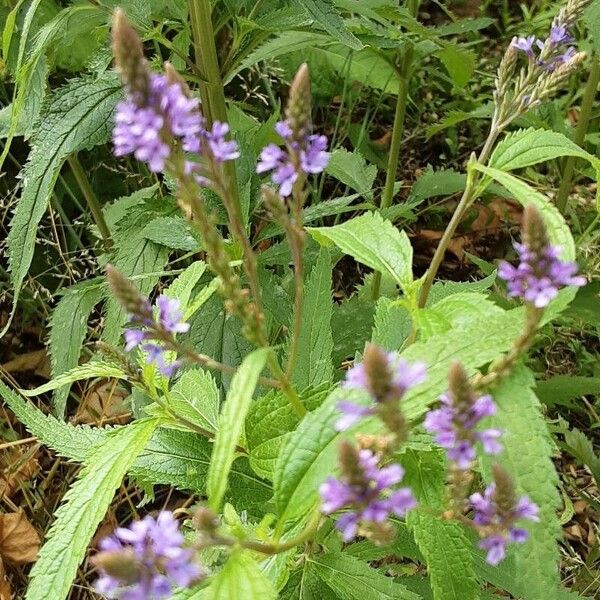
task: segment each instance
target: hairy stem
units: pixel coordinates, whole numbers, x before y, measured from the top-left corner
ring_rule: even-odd
[[[600,82],[600,61],[597,55],[592,56],[589,76],[585,88],[580,109],[579,118],[574,134],[573,140],[577,145],[581,146],[584,142],[592,115],[593,108],[599,82]],[[569,194],[572,188],[572,183],[576,162],[576,157],[570,155],[565,161],[556,202],[557,207],[563,215],[567,207]]]
[[[85,199],[105,245],[109,249],[112,245],[112,240],[109,228],[104,218],[101,206],[91,186],[87,176],[76,154],[74,154],[68,157],[67,161],[71,169],[77,183]]]

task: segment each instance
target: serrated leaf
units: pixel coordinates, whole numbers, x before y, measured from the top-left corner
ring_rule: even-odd
[[[480,596],[477,582],[474,574],[472,554],[471,550],[472,542],[458,523],[446,521],[422,511],[412,511],[408,518],[418,546],[426,562],[434,600],[477,600]]]
[[[586,9],[583,15],[583,19],[591,35],[592,41],[592,45],[596,54],[600,53],[600,2],[594,0]]]
[[[195,368],[185,372],[177,381],[169,393],[169,408],[177,415],[182,416],[202,428],[213,432],[217,430],[220,397],[216,383],[213,377],[208,373],[199,368]]]
[[[529,128],[509,134],[497,145],[489,161],[489,166],[493,168],[508,171],[522,168],[564,156],[573,156],[588,160],[597,170],[600,163],[600,160],[584,150],[564,135],[554,131]]]
[[[589,438],[581,431],[574,427],[573,429],[565,433],[565,443],[567,451],[578,460],[589,468],[596,482],[596,485],[600,485],[600,457],[595,454],[593,445]]]
[[[331,0],[295,0],[306,12],[317,23],[321,26],[334,38],[340,42],[355,50],[359,50],[364,47],[358,38],[348,30],[342,17],[334,5]]]
[[[448,72],[456,88],[464,88],[470,80],[475,68],[475,54],[470,50],[454,45],[446,45],[443,49],[439,50],[436,54],[441,61]]]
[[[374,318],[374,307],[371,301],[365,302],[356,294],[341,303],[334,303],[331,324],[333,339],[333,364],[339,366],[346,360],[352,358],[364,349],[365,344],[371,337]]]
[[[552,443],[540,409],[540,404],[532,390],[534,382],[531,372],[520,364],[494,391],[494,398],[498,408],[497,413],[491,420],[493,426],[504,431],[502,442],[504,451],[492,460],[505,468],[513,476],[518,494],[526,494],[540,507],[540,524],[524,524],[530,532],[530,539],[523,544],[512,544],[510,553],[514,558],[514,572],[515,584],[524,600],[546,600],[555,596],[559,586],[558,562],[560,557],[556,541],[560,533],[557,511],[561,502],[557,487],[558,477],[552,461]],[[492,459],[484,455],[482,462],[486,479],[490,480],[489,471]]]
[[[171,249],[175,249],[187,251],[198,252],[202,250],[201,242],[197,233],[184,217],[174,216],[165,216],[156,218],[146,225],[142,232],[143,237]]]
[[[397,350],[401,348],[410,333],[412,324],[410,314],[406,307],[393,300],[382,296],[377,302],[374,318],[374,323],[371,341],[376,344],[388,350]]]
[[[11,222],[11,228],[7,240],[11,281],[14,288],[13,305],[11,317],[0,335],[4,334],[10,325],[22,284],[32,260],[38,224],[44,213],[63,163],[70,154],[104,142],[108,139],[111,125],[111,115],[122,90],[113,75],[98,80],[84,79],[74,81],[56,91],[42,111],[40,125],[33,138],[29,159],[21,174],[25,184],[22,194]]]
[[[92,280],[69,288],[59,302],[53,312],[50,321],[50,329],[49,350],[52,368],[51,372],[53,379],[78,365],[82,346],[87,330],[87,324],[89,316],[96,304],[101,300],[103,293],[103,286]],[[70,386],[66,386],[56,389],[53,395],[53,403],[54,413],[61,418],[64,414],[65,408]]]
[[[572,400],[587,395],[600,396],[600,377],[589,377],[570,375],[555,375],[546,380],[538,380],[536,383],[536,394],[540,401],[549,406],[561,405],[572,406]]]
[[[372,196],[372,189],[377,173],[377,167],[374,165],[368,165],[363,156],[358,151],[350,152],[343,148],[337,148],[331,154],[330,161],[326,168],[326,173],[334,177],[363,196],[368,197]]]
[[[217,512],[220,508],[227,485],[228,476],[234,459],[236,448],[243,430],[244,423],[258,379],[267,359],[268,353],[272,350],[268,349],[257,349],[246,357],[232,379],[230,387],[219,418],[219,422],[207,478],[207,492],[210,506]]]
[[[292,375],[292,381],[300,391],[312,386],[318,386],[333,379],[333,366],[331,360],[333,342],[331,326],[332,308],[332,270],[330,254],[327,249],[321,248],[317,262],[306,283],[304,304],[302,314],[302,324],[297,344],[297,355],[294,369]]]
[[[406,202],[413,206],[417,206],[427,199],[438,196],[448,196],[463,191],[466,183],[466,175],[449,169],[443,169],[438,171],[428,168],[415,182],[412,187],[410,194]]]
[[[109,378],[113,378],[127,380],[128,376],[120,367],[113,364],[101,361],[93,361],[76,367],[58,376],[47,383],[31,390],[19,390],[23,395],[29,397],[40,395],[46,392],[54,390],[77,381],[96,377]]]
[[[184,320],[188,320],[201,305],[197,306],[197,297],[191,302],[192,293],[206,271],[207,267],[206,263],[202,261],[196,261],[184,270],[171,284],[163,293],[169,297],[179,300],[184,316]],[[199,295],[206,295],[201,292]]]
[[[277,594],[270,581],[261,570],[259,566],[247,551],[239,549],[233,552],[223,568],[213,579],[202,597],[203,600],[276,600]]]
[[[309,558],[320,578],[344,600],[364,600],[374,598],[381,600],[419,600],[420,596],[408,590],[402,585],[391,578],[383,575],[365,563],[349,555],[337,553],[311,555]]]
[[[103,518],[117,489],[130,466],[146,445],[158,423],[157,419],[149,419],[136,422],[110,434],[105,443],[97,447],[90,454],[77,480],[65,495],[63,503],[54,513],[55,520],[30,574],[30,581],[25,598],[29,600],[62,600],[67,597],[79,563],[83,560],[88,545],[98,525]]]
[[[315,240],[325,246],[334,244],[347,254],[351,255],[358,261],[393,278],[403,289],[410,287],[412,280],[412,260],[413,252],[410,242],[406,233],[395,228],[391,222],[385,220],[377,213],[367,213],[335,226],[330,227],[306,228]]]

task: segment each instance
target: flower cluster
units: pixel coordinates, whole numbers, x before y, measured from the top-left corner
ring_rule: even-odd
[[[525,209],[523,224],[523,242],[513,244],[519,256],[519,263],[516,267],[506,262],[501,263],[497,274],[507,282],[508,292],[511,297],[520,297],[537,308],[542,308],[548,305],[551,300],[557,296],[559,289],[565,286],[583,286],[586,282],[584,277],[576,275],[577,265],[572,262],[564,262],[560,260],[561,248],[549,243],[542,219],[537,210],[529,206]]]
[[[131,315],[130,322],[136,326],[125,331],[126,351],[130,351],[137,347],[147,354],[147,362],[156,364],[162,374],[170,378],[180,365],[180,361],[167,362],[165,358],[165,348],[156,342],[165,336],[171,336],[177,333],[186,333],[189,329],[189,323],[184,323],[179,301],[161,294],[156,303],[158,310],[156,320],[149,318],[153,311],[148,302],[144,310]]]
[[[376,528],[383,526],[391,515],[402,517],[417,504],[410,488],[392,489],[403,479],[404,471],[400,465],[396,464],[380,468],[378,456],[369,450],[365,449],[358,450],[346,442],[340,445],[340,461],[342,472],[340,479],[329,477],[320,487],[323,513],[329,515],[343,508],[349,509],[336,522],[336,528],[340,530],[345,541],[351,541],[360,532],[365,535],[371,527]]]
[[[507,474],[495,465],[494,472],[495,483],[491,484],[481,493],[471,494],[470,500],[474,513],[473,521],[477,526],[482,536],[479,546],[487,552],[487,562],[492,565],[496,565],[505,558],[506,547],[509,542],[524,543],[528,538],[528,531],[516,526],[517,521],[523,519],[538,522],[539,507],[524,496],[517,499]]]
[[[109,598],[118,598],[122,600],[151,600],[169,597],[176,587],[188,587],[204,575],[203,569],[193,561],[194,556],[192,551],[184,547],[184,538],[179,529],[178,523],[170,511],[162,511],[155,520],[151,515],[132,523],[129,528],[118,528],[113,535],[100,542],[100,553],[95,557],[94,561],[101,574],[95,585],[97,592]]]
[[[467,374],[459,363],[455,363],[451,368],[449,379],[449,390],[440,396],[442,407],[427,414],[424,423],[425,429],[435,435],[436,442],[447,450],[448,458],[455,463],[459,469],[468,469],[476,455],[474,444],[478,441],[482,443],[484,451],[489,454],[498,454],[503,449],[498,440],[502,434],[501,430],[490,428],[480,431],[475,430],[482,419],[494,415],[496,411],[496,406],[491,396],[485,395],[477,397],[473,392],[468,382]]]
[[[425,381],[426,375],[426,367],[422,362],[416,362],[411,364],[400,358],[396,352],[386,352],[371,343],[365,350],[363,362],[356,364],[347,372],[343,387],[349,390],[360,390],[368,393],[375,405],[370,407],[364,407],[348,401],[342,401],[338,403],[338,408],[345,415],[336,423],[336,428],[341,431],[347,429],[366,416],[376,414],[387,406],[392,405],[396,409],[398,403],[409,389]]]
[[[322,172],[329,163],[330,154],[326,151],[328,143],[325,135],[303,135],[300,139],[296,139],[294,132],[288,121],[281,121],[276,124],[275,129],[285,142],[288,149],[282,148],[275,144],[269,144],[262,150],[257,168],[257,173],[273,172],[271,178],[274,183],[279,186],[279,195],[287,198],[292,192],[293,186],[300,173],[309,174],[316,174]]]

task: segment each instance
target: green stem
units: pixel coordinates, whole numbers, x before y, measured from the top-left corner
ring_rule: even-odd
[[[403,55],[399,69],[399,86],[393,126],[391,144],[388,159],[385,186],[381,197],[380,210],[387,210],[392,203],[402,140],[404,132],[405,119],[408,96],[410,74],[414,57],[414,48],[410,42]],[[372,295],[373,300],[378,300],[380,293],[382,272],[376,272],[373,280]],[[406,5],[412,17],[417,15],[419,0],[410,0]]]
[[[104,217],[101,206],[90,184],[87,176],[76,154],[74,154],[68,157],[67,161],[86,201],[105,245],[108,247],[112,246],[112,241],[110,231]]]
[[[223,82],[216,49],[211,6],[210,0],[188,0],[188,4],[196,64],[197,68],[202,74],[203,81],[200,85],[200,91],[203,107],[203,113],[210,128],[215,121],[228,122]],[[233,161],[228,161],[224,166],[231,192],[239,212],[239,202],[236,169]]]
[[[584,92],[580,109],[579,119],[574,134],[573,140],[577,145],[582,146],[586,136],[591,118],[595,99],[600,78],[600,61],[595,54],[592,58],[589,76]],[[572,183],[576,162],[576,157],[570,155],[565,161],[559,189],[557,196],[556,205],[560,212],[564,214],[567,207],[569,194],[572,188]]]

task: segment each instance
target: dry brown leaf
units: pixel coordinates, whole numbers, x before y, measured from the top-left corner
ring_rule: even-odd
[[[27,519],[23,512],[7,513],[0,514],[0,556],[7,561],[18,565],[36,561],[38,551],[40,546],[40,539],[37,532]]]
[[[42,377],[49,378],[50,374],[50,363],[45,349],[40,349],[20,355],[2,365],[2,368],[9,373],[15,373],[28,371],[32,371],[37,375]]]
[[[72,422],[99,425],[108,422],[115,424],[126,424],[130,419],[130,414],[123,402],[128,395],[125,391],[118,386],[118,381],[114,380],[106,380],[89,388]]]
[[[3,452],[0,456],[0,499],[4,497],[10,497],[17,488],[24,482],[33,478],[37,473],[39,469],[39,465],[35,455],[30,452],[24,452],[19,448],[14,448]]]
[[[9,582],[7,578],[6,573],[3,562],[0,556],[0,600],[12,600],[12,590]]]

